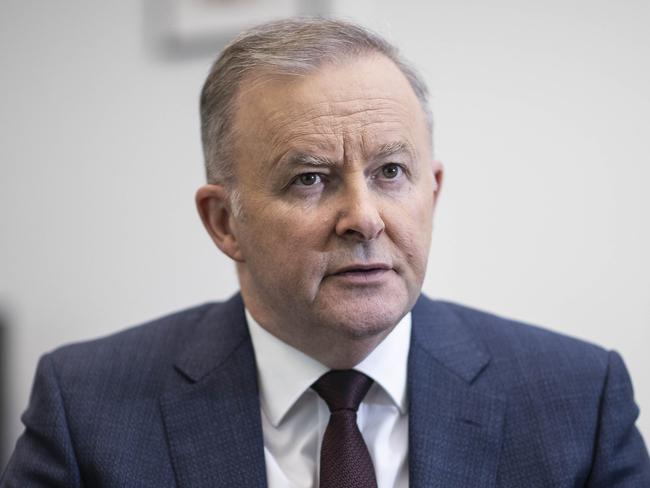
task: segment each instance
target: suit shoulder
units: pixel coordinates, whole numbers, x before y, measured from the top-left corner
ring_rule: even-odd
[[[185,328],[198,321],[212,307],[219,306],[219,303],[207,303],[179,311],[124,329],[103,337],[64,345],[49,353],[54,358],[73,356],[82,356],[86,354],[94,355],[105,350],[121,350],[134,348],[138,349],[145,344],[154,345],[160,345],[170,339],[178,339],[180,335],[185,335]]]
[[[490,358],[489,365],[478,380],[482,386],[520,400],[525,398],[536,399],[542,406],[548,401],[553,402],[572,398],[579,403],[596,408],[606,383],[612,362],[616,362],[617,355],[589,342],[533,325],[449,302],[431,302],[437,317],[447,323],[447,328],[456,327],[464,330],[463,340],[471,341]]]
[[[458,321],[470,330],[487,348],[492,356],[496,358],[510,358],[525,363],[548,363],[565,362],[569,361],[574,364],[583,364],[587,367],[606,368],[608,361],[608,351],[596,344],[545,328],[454,303],[443,301],[432,301],[433,306],[440,309],[443,314],[456,317]]]
[[[160,366],[170,364],[177,352],[188,340],[204,316],[222,305],[221,303],[207,303],[161,317],[123,330],[101,338],[65,345],[45,355],[50,360],[63,383],[72,386],[86,381],[97,382],[112,378],[121,371],[126,376],[138,377],[144,375],[151,377],[157,375],[159,371],[168,369]]]

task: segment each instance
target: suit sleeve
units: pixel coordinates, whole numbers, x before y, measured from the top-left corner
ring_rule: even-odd
[[[597,441],[593,466],[587,486],[594,488],[623,488],[650,487],[650,460],[642,437],[634,424],[640,411],[634,401],[632,384],[626,368],[619,354],[613,351],[609,355],[608,370],[601,398]]]
[[[51,488],[73,488],[82,486],[80,475],[72,442],[70,435],[62,396],[51,356],[45,355],[39,362],[28,408],[22,417],[25,430],[17,442],[14,452],[0,481],[0,488],[46,487]]]

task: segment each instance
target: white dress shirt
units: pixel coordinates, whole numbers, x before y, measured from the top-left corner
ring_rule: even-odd
[[[321,443],[330,415],[327,405],[310,387],[329,368],[280,340],[261,327],[246,309],[246,316],[257,363],[267,480],[269,488],[310,488],[318,486]],[[373,462],[379,488],[408,488],[408,427],[406,383],[407,365],[411,328],[411,315],[407,314],[387,337],[355,368],[373,379],[374,383],[359,407],[357,421]]]

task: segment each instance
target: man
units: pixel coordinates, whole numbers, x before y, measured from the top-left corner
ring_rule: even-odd
[[[97,341],[65,347],[43,357],[38,367],[31,402],[23,418],[26,427],[2,480],[1,487],[44,486],[139,487],[260,486],[501,487],[650,486],[650,460],[634,423],[638,413],[625,367],[619,356],[583,342],[451,304],[432,301],[420,295],[430,243],[433,214],[442,181],[442,166],[432,157],[431,122],[425,86],[389,43],[357,26],[339,21],[302,19],[270,23],[242,34],[226,48],[211,70],[200,99],[208,184],[198,190],[196,200],[201,218],[215,244],[236,263],[242,293],[224,303],[203,305]]]

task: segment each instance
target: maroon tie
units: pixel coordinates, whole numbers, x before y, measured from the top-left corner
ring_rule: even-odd
[[[376,488],[377,484],[373,465],[368,449],[358,428],[356,420],[358,407],[374,380],[355,370],[332,370],[324,375],[311,386],[328,405],[331,415],[322,441],[320,472],[320,488]]]

